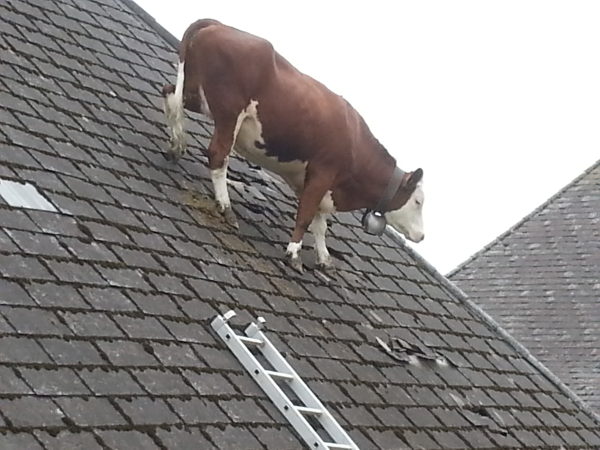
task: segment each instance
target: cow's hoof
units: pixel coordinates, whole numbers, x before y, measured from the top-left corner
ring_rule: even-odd
[[[317,259],[316,263],[315,268],[324,272],[330,272],[334,270],[335,270],[332,259],[329,253],[328,252],[323,255],[321,255],[317,253]]]
[[[165,155],[165,159],[169,162],[175,164],[181,159],[181,154],[178,153],[173,151],[174,150],[169,150]]]
[[[318,262],[316,265],[316,269],[321,271],[325,273],[334,273],[336,269],[334,265],[331,260],[329,260],[325,262]]]
[[[178,162],[185,154],[187,149],[187,146],[185,141],[185,137],[173,137],[170,141],[170,147],[167,153],[167,159],[174,163]]]
[[[288,263],[292,269],[293,269],[298,272],[298,273],[303,274],[304,271],[302,262],[301,258],[297,256],[293,257],[292,255],[288,255]]]
[[[176,89],[175,85],[171,84],[167,84],[169,85],[164,85],[161,92],[162,92],[162,96],[165,98],[169,95],[171,95],[175,93],[175,89]]]
[[[228,225],[236,229],[239,229],[239,225],[237,219],[237,218],[231,207],[227,207],[223,209],[222,213],[225,220]]]

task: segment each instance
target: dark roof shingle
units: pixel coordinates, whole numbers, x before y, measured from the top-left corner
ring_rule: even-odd
[[[244,325],[260,314],[268,318],[266,332],[362,448],[470,448],[546,446],[597,448],[600,440],[599,425],[558,385],[541,374],[538,368],[414,253],[389,234],[379,239],[364,234],[354,216],[344,213],[333,219],[329,240],[339,270],[330,277],[310,269],[301,276],[286,266],[283,255],[296,201],[287,187],[241,161],[231,160],[232,195],[241,230],[229,230],[215,211],[203,150],[212,125],[197,116],[188,120],[190,154],[175,167],[162,156],[168,139],[161,113],[160,87],[173,77],[174,44],[129,0],[12,0],[0,3],[0,98],[4,99],[0,123],[0,176],[33,184],[60,212],[52,213],[13,208],[0,201],[0,279],[7,287],[0,294],[0,448],[66,448],[70,446],[121,448],[301,448],[297,435],[210,328],[210,320],[219,312],[236,309],[235,326]],[[446,359],[444,365],[417,359],[405,364],[388,357],[375,340],[396,337]],[[480,415],[487,423],[472,423]]]
[[[480,305],[521,342],[544,364],[596,411],[600,411],[600,352],[600,234],[600,160],[513,227],[458,267],[449,276],[475,302]]]

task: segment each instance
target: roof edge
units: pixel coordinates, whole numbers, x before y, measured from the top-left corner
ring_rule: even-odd
[[[403,237],[389,227],[386,227],[385,233],[395,242],[401,246],[403,250],[410,254],[414,259],[438,281],[462,302],[469,309],[492,328],[496,332],[500,334],[512,347],[545,376],[548,380],[556,385],[562,393],[569,398],[598,425],[600,425],[600,416],[585,403],[555,375],[547,368],[531,353],[520,343],[514,338],[503,328],[488,314],[475,303],[456,285],[442,274],[429,262],[411,247],[407,245]],[[589,168],[587,172],[600,163],[599,161]]]
[[[469,257],[449,272],[448,272],[447,277],[449,278],[455,275],[478,257],[486,252],[495,245],[500,242],[527,222],[553,202],[567,190],[587,175],[600,164],[600,160],[598,160],[553,195],[507,230],[494,239],[478,251]]]
[[[171,33],[168,30],[158,23],[156,19],[152,16],[144,9],[140,6],[133,0],[120,0],[122,4],[123,4],[131,10],[137,15],[150,27],[162,38],[168,43],[176,49],[178,49],[180,41]]]

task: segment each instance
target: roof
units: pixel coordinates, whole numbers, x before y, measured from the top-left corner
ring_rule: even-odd
[[[449,277],[522,343],[545,365],[571,388],[596,411],[600,411],[600,280],[600,160],[546,202],[451,273]]]
[[[189,121],[191,154],[175,166],[164,159],[167,136],[161,110],[160,87],[174,76],[175,49],[129,1],[12,0],[0,4],[0,127],[0,178],[32,184],[59,212],[30,209],[0,201],[0,449],[128,448],[277,449],[303,448],[294,431],[210,328],[210,322],[220,311],[237,310],[235,325],[245,325],[258,315],[264,316],[269,337],[362,449],[437,448],[599,448],[599,422],[534,360],[464,298],[430,266],[392,235],[376,238],[364,234],[356,217],[342,213],[332,220],[328,241],[339,269],[330,277],[309,268],[303,276],[287,268],[283,257],[296,202],[288,187],[243,162],[231,160],[232,198],[241,229],[229,230],[215,212],[204,149],[211,125],[198,118]],[[376,339],[395,340],[401,362],[384,352]],[[419,349],[409,359],[399,343]]]

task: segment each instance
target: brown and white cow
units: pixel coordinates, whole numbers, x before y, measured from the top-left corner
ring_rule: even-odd
[[[325,243],[326,215],[335,211],[372,210],[379,206],[381,217],[410,240],[418,243],[424,236],[422,222],[422,169],[407,173],[397,170],[395,160],[376,139],[359,113],[345,100],[314,79],[300,72],[274,50],[268,41],[209,19],[195,21],[186,31],[179,47],[179,61],[176,85],[168,85],[163,88],[165,112],[172,133],[170,157],[176,161],[185,151],[186,142],[183,126],[184,108],[211,116],[214,121],[214,133],[208,148],[209,165],[217,203],[229,223],[236,224],[236,219],[231,207],[226,180],[229,154],[233,151],[283,178],[295,192],[299,199],[295,226],[286,252],[295,268],[302,269],[299,253],[305,232],[309,226],[314,235],[318,264],[327,267],[332,263]]]

